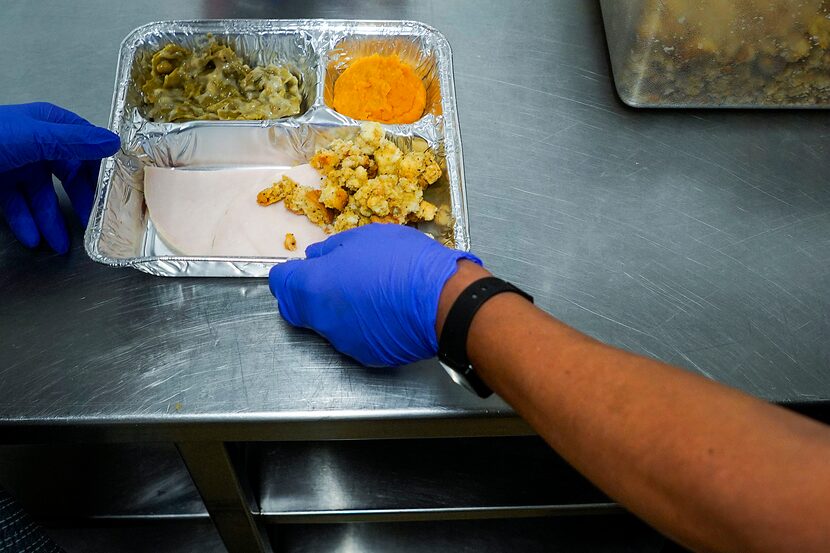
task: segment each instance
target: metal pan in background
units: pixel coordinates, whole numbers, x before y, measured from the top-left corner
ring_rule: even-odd
[[[756,0],[741,2],[721,0],[601,0],[602,13],[616,88],[622,101],[633,107],[699,108],[828,108],[830,104],[830,10],[823,0]]]

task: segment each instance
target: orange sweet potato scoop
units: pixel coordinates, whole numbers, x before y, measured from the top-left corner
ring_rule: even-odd
[[[376,54],[355,60],[337,79],[334,86],[333,105],[335,110],[354,119],[375,121],[383,123],[411,123],[422,117],[426,103],[426,92],[424,84],[408,63],[402,61],[397,55],[383,56]]]

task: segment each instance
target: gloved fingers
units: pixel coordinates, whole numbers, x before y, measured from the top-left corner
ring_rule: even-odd
[[[338,247],[342,245],[343,241],[342,233],[340,233],[326,239],[326,240],[309,245],[305,250],[306,258],[311,259],[321,257],[329,253]]]
[[[51,170],[61,181],[75,211],[78,215],[83,225],[87,225],[91,213],[100,165],[100,160],[58,160],[49,163]]]
[[[25,111],[33,118],[41,121],[66,124],[92,126],[88,121],[76,114],[57,105],[46,102],[32,102],[34,103],[24,104]]]
[[[31,152],[36,156],[36,160],[69,160],[73,159],[86,160],[100,159],[114,154],[120,147],[120,138],[109,130],[89,125],[80,125],[44,122],[38,122],[33,125],[33,142],[31,146]]]
[[[323,254],[325,244],[328,239],[325,241],[318,242],[310,245],[305,249],[305,254],[307,259],[311,259],[320,257],[325,254]]]
[[[287,322],[294,326],[304,326],[302,319],[299,315],[295,290],[296,282],[296,273],[306,261],[298,260],[291,260],[273,266],[269,273],[269,288],[277,300],[280,313]]]
[[[30,248],[34,248],[40,243],[40,234],[23,195],[13,181],[8,183],[9,173],[0,174],[0,213],[8,224],[12,232],[22,244]]]
[[[351,243],[359,243],[361,239],[365,239],[367,235],[382,232],[382,227],[388,227],[405,228],[398,225],[387,225],[376,223],[371,224],[339,232],[323,241],[308,246],[305,251],[306,257],[310,259],[320,257],[329,254],[339,247],[347,245]]]
[[[23,191],[35,222],[40,233],[53,250],[61,254],[66,253],[69,249],[69,237],[65,222],[59,206],[58,199],[54,189],[51,173],[44,164],[35,164],[25,168],[25,171],[20,171],[19,184]]]

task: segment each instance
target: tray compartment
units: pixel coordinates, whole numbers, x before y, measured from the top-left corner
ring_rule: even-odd
[[[426,105],[423,116],[419,120],[430,115],[436,116],[442,113],[441,89],[437,53],[434,45],[421,34],[380,35],[374,34],[351,34],[343,37],[333,37],[335,42],[326,55],[324,65],[324,91],[323,98],[326,106],[333,109],[333,98],[334,84],[339,77],[354,60],[374,54],[386,56],[395,54],[403,61],[410,64],[426,87]]]
[[[310,33],[301,30],[275,29],[265,32],[234,31],[232,27],[192,25],[184,23],[176,26],[139,28],[125,39],[122,49],[129,47],[133,55],[128,61],[130,78],[126,85],[126,110],[136,110],[139,116],[146,119],[146,105],[143,101],[139,85],[142,77],[141,72],[155,52],[169,43],[195,49],[204,44],[211,36],[228,45],[252,68],[272,64],[285,67],[298,78],[299,88],[302,97],[300,114],[286,116],[290,118],[302,116],[315,104],[317,98],[320,55],[316,48],[314,38]]]

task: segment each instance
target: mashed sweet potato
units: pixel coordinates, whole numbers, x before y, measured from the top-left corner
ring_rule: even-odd
[[[374,54],[354,61],[337,79],[334,84],[333,105],[335,110],[354,119],[367,120],[390,124],[415,122],[423,115],[426,103],[426,92],[424,84],[409,64],[401,60],[397,55],[385,56]]]

